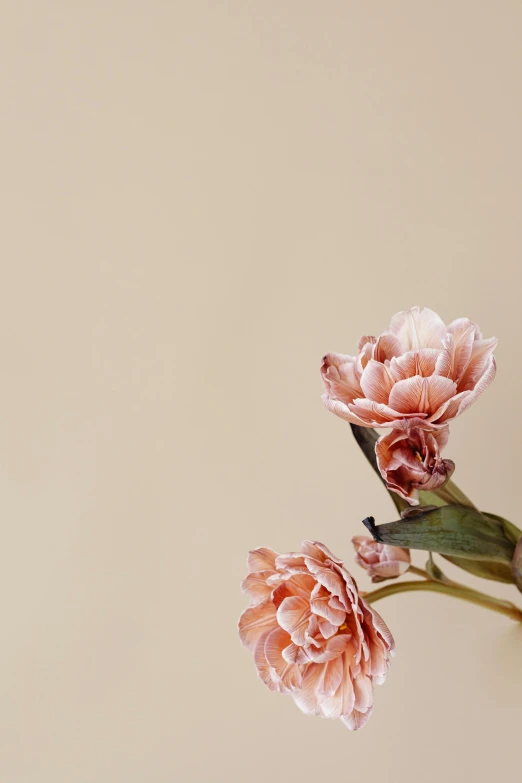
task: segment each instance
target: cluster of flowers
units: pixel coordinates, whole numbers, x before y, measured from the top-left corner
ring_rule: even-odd
[[[249,573],[242,586],[252,601],[239,620],[240,639],[253,652],[258,673],[269,689],[290,695],[303,712],[341,720],[350,730],[361,728],[370,716],[373,704],[373,684],[384,682],[394,650],[393,637],[381,617],[365,599],[342,561],[320,542],[304,541],[300,553],[279,554],[264,547],[251,552],[248,559]],[[440,456],[449,436],[449,422],[468,408],[491,382],[495,374],[494,339],[483,339],[478,327],[463,317],[446,326],[435,312],[415,307],[393,316],[389,329],[379,337],[362,337],[357,357],[330,352],[324,358],[321,372],[326,391],[323,397],[326,407],[338,416],[361,427],[392,429],[376,443],[377,465],[388,488],[414,506],[418,503],[418,492],[439,490],[454,470],[454,463]],[[365,569],[375,582],[398,577],[410,568],[410,550],[381,544],[363,535],[353,538],[357,563]]]
[[[449,422],[470,407],[493,380],[496,370],[493,352],[498,342],[495,338],[483,339],[479,328],[466,318],[459,318],[447,326],[434,311],[415,307],[392,317],[389,329],[378,338],[364,336],[359,343],[359,353],[356,357],[331,352],[324,357],[321,371],[326,390],[323,400],[328,409],[343,419],[363,427],[392,428],[389,434],[380,438],[376,447],[378,466],[388,487],[412,504],[416,504],[418,490],[434,490],[443,485],[455,468],[452,461],[442,459],[440,454],[449,439]]]

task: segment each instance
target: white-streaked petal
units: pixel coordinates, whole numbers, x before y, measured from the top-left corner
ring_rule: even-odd
[[[364,394],[367,399],[380,403],[387,404],[393,384],[393,380],[386,366],[383,364],[372,359],[368,363],[361,376],[361,387]]]
[[[440,376],[433,376],[426,378],[415,376],[396,383],[391,392],[389,403],[392,408],[401,412],[401,414],[429,414],[434,412],[445,402],[449,400],[456,392],[456,385],[451,379]]]
[[[299,596],[291,596],[284,599],[277,610],[277,621],[280,626],[290,634],[292,640],[295,644],[302,645],[305,641],[305,634],[311,613],[309,601]]]
[[[459,415],[469,408],[488,387],[494,379],[496,372],[496,361],[494,357],[490,356],[488,364],[484,373],[474,388],[462,401],[459,407],[458,414]]]
[[[275,561],[277,553],[270,549],[265,547],[261,547],[249,552],[247,562],[248,568],[250,573],[268,570],[276,570]]]
[[[253,651],[260,637],[268,630],[277,626],[276,609],[270,597],[261,603],[247,609],[243,613],[240,618],[238,626],[240,638],[243,644],[249,649]]]
[[[321,371],[323,382],[328,395],[345,403],[351,402],[355,397],[360,396],[361,391],[355,357],[334,353],[329,353],[324,356]]]
[[[440,351],[432,348],[425,348],[418,351],[410,351],[398,357],[391,360],[389,370],[390,374],[395,382],[409,378],[417,375],[427,377],[434,374]]]
[[[349,422],[365,427],[371,427],[375,426],[370,419],[369,421],[362,418],[355,413],[351,411],[349,407],[344,403],[338,400],[331,398],[326,394],[322,394],[322,400],[325,406],[333,413],[339,417]]]
[[[267,579],[275,573],[271,570],[266,570],[252,573],[248,575],[242,583],[241,588],[251,599],[251,604],[253,605],[257,604],[270,597],[273,588],[271,584],[267,584]]]
[[[383,363],[401,355],[402,351],[402,346],[400,340],[393,334],[385,332],[377,340],[373,350],[373,358],[377,361]]]
[[[397,337],[400,341],[404,352],[424,348],[442,348],[442,342],[446,334],[446,327],[444,323],[436,313],[426,308],[421,311],[418,307],[414,307],[409,310],[397,313],[391,320],[389,331]]]
[[[474,389],[486,372],[490,369],[492,354],[498,342],[495,337],[488,340],[475,341],[473,344],[470,358],[468,364],[464,370],[458,386],[458,392]]]
[[[355,710],[353,710],[350,714],[341,716],[341,721],[349,730],[354,731],[361,729],[368,721],[371,716],[373,710],[373,706],[365,713],[361,713]]]
[[[391,426],[393,422],[409,416],[418,416],[423,417],[427,415],[419,412],[406,414],[397,410],[392,406],[386,405],[362,398],[356,400],[350,407],[350,411],[359,419],[366,422],[364,426],[379,427],[386,427]],[[394,387],[389,397],[393,396]]]

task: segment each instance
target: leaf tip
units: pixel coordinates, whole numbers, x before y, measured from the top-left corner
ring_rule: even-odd
[[[371,515],[363,520],[363,523],[374,539],[376,541],[382,543],[382,540],[377,530],[375,523],[375,520]]]

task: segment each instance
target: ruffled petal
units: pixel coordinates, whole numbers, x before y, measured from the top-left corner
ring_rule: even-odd
[[[322,675],[322,666],[312,664],[306,670],[303,677],[302,684],[300,689],[292,693],[292,698],[301,711],[308,715],[320,715],[319,701],[316,691]]]
[[[394,357],[398,357],[402,352],[402,346],[400,341],[394,334],[384,332],[378,339],[373,349],[373,358],[377,361],[383,363],[390,360]]]
[[[398,357],[391,360],[389,370],[394,382],[406,379],[418,375],[423,377],[427,377],[435,373],[437,361],[441,351],[431,348],[425,348],[417,351],[410,351]]]
[[[484,373],[478,381],[475,387],[467,396],[463,398],[460,404],[457,415],[461,414],[471,406],[488,387],[494,379],[496,372],[496,361],[494,357],[490,356],[489,360]]]
[[[290,634],[292,641],[296,644],[301,645],[305,644],[308,622],[311,614],[309,601],[299,596],[291,596],[284,599],[277,610],[277,621],[280,626]]]
[[[367,399],[380,403],[387,404],[393,384],[393,380],[386,366],[379,362],[372,359],[368,363],[361,377],[361,387],[364,394]]]
[[[425,348],[442,348],[442,342],[446,334],[446,327],[444,323],[436,313],[427,308],[421,310],[416,306],[409,310],[397,313],[391,320],[389,331],[401,341],[403,352]]]
[[[251,551],[249,553],[247,561],[249,573],[257,572],[267,570],[276,570],[275,561],[277,553],[270,549],[265,547],[261,547]]]
[[[290,645],[290,638],[287,632],[278,627],[268,634],[265,639],[264,646],[264,654],[268,663],[275,673],[285,688],[292,689],[301,685],[301,672],[297,667],[297,661],[291,662],[287,661],[283,654],[284,650]]]
[[[270,597],[261,603],[247,609],[243,613],[240,618],[238,626],[240,638],[243,644],[249,649],[253,651],[259,639],[267,630],[277,627],[276,609]]]
[[[255,605],[270,597],[273,587],[269,584],[267,584],[267,580],[275,571],[269,570],[250,573],[242,583],[241,588],[251,599],[251,605]]]
[[[329,560],[335,563],[341,564],[342,560],[338,558],[323,544],[317,541],[303,540],[301,545],[303,554],[310,556],[322,562]]]
[[[348,715],[341,715],[341,721],[349,730],[354,731],[361,729],[368,721],[371,716],[373,710],[373,706],[365,713],[361,713],[355,710],[354,710]]]
[[[345,403],[352,402],[355,397],[360,396],[361,392],[357,370],[355,357],[336,353],[328,353],[323,359],[321,370],[324,385],[328,395]]]
[[[371,427],[376,426],[370,418],[366,419],[361,417],[354,412],[344,403],[338,400],[331,398],[326,394],[322,394],[322,400],[324,404],[332,413],[345,420],[363,427]]]
[[[332,638],[328,639],[327,642],[318,648],[310,646],[307,651],[310,658],[314,663],[322,663],[338,657],[343,654],[350,644],[351,642],[351,635],[347,633],[341,633]]]
[[[338,627],[344,622],[346,615],[346,611],[333,608],[330,604],[330,595],[325,591],[327,595],[320,596],[311,600],[310,605],[313,613],[329,621],[333,625]]]
[[[316,688],[321,701],[321,714],[325,717],[333,717],[326,712],[323,706],[324,700],[328,699],[334,695],[341,684],[344,674],[343,656],[338,656],[323,665],[321,675],[318,680]]]
[[[264,647],[267,636],[272,632],[268,631],[263,634],[259,639],[256,645],[254,653],[254,660],[259,676],[269,689],[278,692],[285,693],[286,689],[274,669],[271,668],[266,658],[264,651]]]
[[[468,363],[464,370],[458,385],[458,392],[474,389],[491,366],[491,362],[492,354],[498,342],[495,337],[488,340],[475,341],[473,344],[470,358]]]
[[[458,384],[469,362],[475,337],[475,325],[468,319],[462,318],[452,322],[448,328],[448,333],[445,338],[444,343],[444,347],[438,358],[437,363],[436,373],[453,379]]]
[[[392,423],[406,417],[425,417],[427,414],[418,412],[412,413],[406,413],[396,410],[391,404],[391,400],[395,387],[394,387],[390,395],[390,405],[386,405],[362,398],[356,399],[354,403],[349,406],[349,410],[355,418],[366,423],[362,426],[381,427],[391,426]]]
[[[433,376],[426,378],[415,376],[396,383],[390,394],[389,405],[402,414],[427,414],[436,412],[438,408],[456,393],[456,385],[451,379],[440,376]]]

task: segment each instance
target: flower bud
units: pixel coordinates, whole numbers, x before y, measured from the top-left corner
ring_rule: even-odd
[[[376,454],[378,467],[388,489],[398,494],[413,505],[418,504],[418,491],[434,491],[444,485],[454,471],[455,465],[451,460],[442,459],[440,452],[446,444],[449,436],[449,427],[435,428],[427,426],[419,418],[397,424],[388,435],[381,437],[376,444]]]
[[[399,577],[407,571],[411,563],[410,550],[404,548],[392,546],[376,542],[372,538],[365,536],[356,536],[351,539],[355,549],[355,559],[358,565],[365,569],[372,578],[372,582],[379,582],[387,579]]]

